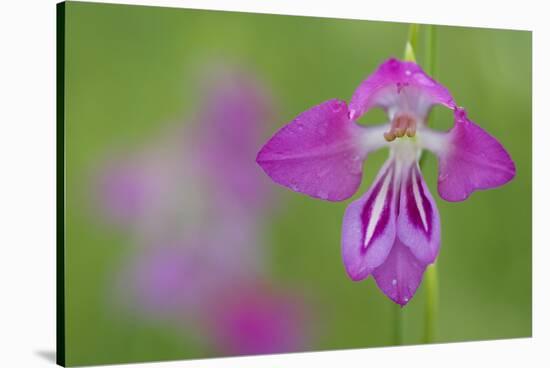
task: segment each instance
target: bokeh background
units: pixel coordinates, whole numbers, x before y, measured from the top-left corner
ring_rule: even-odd
[[[347,278],[340,256],[340,226],[347,203],[329,203],[300,195],[265,181],[246,180],[262,172],[249,171],[255,157],[233,155],[234,137],[219,118],[210,125],[215,131],[201,136],[204,115],[226,99],[213,100],[203,87],[217,89],[218,73],[228,76],[229,83],[239,94],[242,79],[252,80],[252,90],[270,105],[249,122],[262,128],[244,144],[259,148],[270,134],[304,110],[330,98],[349,99],[357,85],[387,57],[401,57],[409,26],[396,23],[68,2],[66,9],[66,297],[66,356],[68,365],[75,365],[209,357],[231,354],[356,348],[393,345],[395,305],[377,289],[372,278],[356,284]],[[532,175],[531,154],[531,32],[439,26],[437,79],[447,86],[459,104],[468,108],[470,117],[504,144],[517,165],[517,177],[503,188],[475,193],[463,203],[447,203],[436,196],[436,159],[429,154],[422,171],[441,211],[442,245],[438,263],[440,294],[437,342],[447,342],[531,336],[531,179]],[[130,271],[136,259],[148,259],[151,240],[142,223],[124,224],[113,218],[113,198],[104,194],[104,174],[122,158],[141,157],[157,147],[173,166],[162,166],[167,173],[181,161],[184,174],[177,179],[183,190],[162,201],[175,203],[184,197],[194,199],[170,229],[185,228],[195,212],[204,235],[216,235],[224,220],[243,221],[226,225],[247,238],[238,240],[250,248],[232,251],[222,240],[217,245],[240,259],[254,252],[253,266],[246,268],[243,299],[261,299],[259,320],[266,335],[283,320],[293,327],[279,333],[285,344],[269,348],[230,349],[225,342],[245,337],[211,332],[221,310],[227,310],[232,298],[216,290],[213,297],[201,296],[202,285],[184,275],[196,287],[187,297],[201,305],[202,316],[184,309],[168,312],[162,307],[141,306]],[[211,151],[228,161],[243,160],[244,185],[270,199],[259,207],[239,206],[243,192],[226,192],[225,165],[209,159]],[[423,285],[403,312],[406,344],[421,343],[425,292]],[[366,164],[360,194],[368,188],[388,152],[372,153]],[[436,107],[433,125],[444,130],[451,126],[451,113]],[[220,273],[213,279],[226,290],[239,290],[237,279]],[[184,153],[166,153],[167,137],[182,136],[177,149],[194,148]],[[208,137],[225,140],[227,152],[209,150]],[[234,199],[229,211],[217,211],[220,197]],[[364,123],[382,122],[383,113],[375,112],[362,119]],[[422,30],[417,57],[423,63],[424,46]],[[248,109],[246,96],[235,109]],[[293,307],[271,307],[271,301]],[[211,300],[208,308],[201,304],[202,298]],[[200,170],[206,165],[212,170],[207,174]],[[164,224],[163,216],[152,220]],[[237,117],[227,124],[240,124]]]

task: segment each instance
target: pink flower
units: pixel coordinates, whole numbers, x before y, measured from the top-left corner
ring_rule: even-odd
[[[204,271],[205,262],[204,255],[200,247],[176,244],[168,246],[157,245],[148,247],[137,254],[127,267],[124,277],[121,291],[132,305],[134,309],[153,314],[175,315],[190,314],[200,307],[200,301],[212,291],[215,275]]]
[[[329,100],[304,112],[278,131],[258,153],[257,162],[274,181],[295,191],[329,201],[340,201],[350,198],[358,189],[362,176],[362,163],[370,152],[385,147],[389,148],[390,155],[371,187],[363,196],[350,204],[344,215],[342,231],[342,255],[347,273],[352,280],[358,281],[372,275],[383,292],[395,302],[403,306],[409,302],[420,283],[426,267],[435,261],[440,247],[440,220],[436,204],[423,179],[419,165],[422,149],[428,149],[438,156],[439,164],[438,192],[447,201],[464,201],[473,191],[492,188],[505,184],[515,176],[515,166],[509,155],[499,142],[469,119],[465,110],[457,106],[448,90],[430,77],[416,63],[389,59],[362,83],[353,95],[349,104],[340,100]],[[427,128],[427,118],[432,107],[438,104],[454,111],[454,126],[446,133]],[[361,126],[355,122],[368,111],[377,107],[382,108],[388,116],[388,123],[374,126]]]
[[[246,212],[253,217],[272,204],[269,181],[258,169],[253,159],[260,143],[265,139],[266,128],[275,116],[274,102],[268,90],[258,78],[243,70],[220,67],[211,69],[201,85],[202,96],[196,120],[196,155],[200,162],[201,173],[212,186],[208,188],[209,196],[226,208],[231,207],[229,211],[234,214],[235,210]]]
[[[200,341],[207,342],[221,354],[251,354],[295,351],[304,347],[309,337],[309,320],[305,318],[305,300],[297,294],[292,295],[280,286],[276,290],[271,288],[267,268],[268,264],[260,231],[262,223],[274,203],[269,179],[258,170],[253,158],[263,138],[263,132],[274,114],[271,98],[258,79],[242,71],[224,68],[208,70],[209,78],[202,83],[202,94],[191,125],[176,126],[141,149],[109,161],[100,171],[97,202],[107,219],[126,227],[134,242],[134,254],[127,259],[120,273],[115,292],[124,308],[146,318],[164,320],[186,330]]]
[[[262,354],[285,353],[304,349],[309,338],[309,320],[306,311],[303,298],[286,291],[275,289],[264,283],[253,284],[247,283],[237,284],[221,293],[217,297],[216,302],[206,309],[204,317],[213,337],[213,342],[216,348],[223,354]]]
[[[264,128],[274,114],[271,99],[265,87],[252,75],[240,70],[225,68],[208,69],[208,78],[200,82],[201,97],[191,125],[179,124],[173,126],[135,152],[129,152],[107,162],[99,172],[97,201],[103,214],[109,220],[126,227],[134,239],[136,256],[128,260],[123,276],[124,297],[146,312],[161,315],[178,315],[185,311],[196,312],[212,299],[210,295],[227,286],[238,276],[255,279],[265,267],[264,246],[261,240],[259,229],[264,216],[272,205],[270,181],[258,169],[253,158],[261,141]]]

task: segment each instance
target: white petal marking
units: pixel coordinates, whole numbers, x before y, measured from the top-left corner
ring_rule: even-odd
[[[366,248],[369,243],[373,235],[377,225],[381,217],[389,188],[390,182],[393,175],[393,171],[391,167],[390,169],[391,171],[386,174],[383,184],[375,199],[367,227],[364,245]]]
[[[413,169],[412,174],[412,179],[411,177],[413,188],[413,192],[416,205],[419,211],[420,215],[425,231],[428,231],[428,227],[425,210],[423,206],[423,202],[420,193],[418,185],[416,173],[418,171],[415,169]]]

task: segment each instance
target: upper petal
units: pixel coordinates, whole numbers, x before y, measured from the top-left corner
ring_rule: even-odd
[[[359,199],[351,203],[347,208],[344,215],[342,230],[342,256],[346,270],[350,278],[357,281],[365,278],[377,267],[384,262],[390,251],[396,236],[396,201],[397,197],[396,192],[395,163],[389,160],[380,171],[377,178],[369,190]]]
[[[352,121],[357,119],[374,107],[381,107],[391,115],[397,111],[406,111],[424,119],[431,108],[435,104],[441,104],[451,109],[456,106],[452,96],[448,90],[425,73],[417,63],[397,60],[392,58],[381,64],[377,70],[361,83],[351,98],[350,109]]]
[[[493,137],[467,118],[466,111],[458,108],[455,112],[455,126],[444,136],[444,142],[436,152],[439,157],[439,166],[438,189],[440,196],[444,199],[450,201],[463,201],[475,190],[494,188],[505,184],[515,176],[515,165],[510,156],[498,140]]]
[[[347,199],[355,193],[360,183],[362,175],[362,162],[369,150],[376,148],[378,143],[373,142],[369,145],[370,140],[368,130],[349,120],[347,104],[343,101],[333,99],[316,106],[302,113],[291,122],[282,128],[266,143],[258,154],[256,161],[274,181],[291,189],[314,197],[332,201],[339,201]],[[372,140],[383,140],[381,134],[372,134]]]
[[[422,279],[426,266],[419,261],[412,253],[409,247],[405,246],[397,237],[390,253],[384,263],[373,271],[373,275],[379,288],[391,299],[402,306],[406,305],[413,297]]]
[[[435,202],[429,191],[428,187],[423,179],[417,163],[415,162],[408,167],[404,168],[403,179],[401,186],[399,206],[400,206],[397,223],[398,235],[400,241],[410,249],[413,254],[422,264],[426,265],[434,262],[439,252],[440,240],[440,220],[438,210]]]

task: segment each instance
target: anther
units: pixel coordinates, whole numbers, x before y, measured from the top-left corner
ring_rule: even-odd
[[[384,138],[389,142],[394,141],[396,137],[395,134],[390,131],[391,132],[385,132],[384,134]]]
[[[416,121],[412,116],[405,114],[401,114],[403,115],[398,115],[392,120],[389,131],[384,133],[384,137],[389,143],[397,138],[401,138],[406,135],[409,137],[414,137],[416,133]]]

